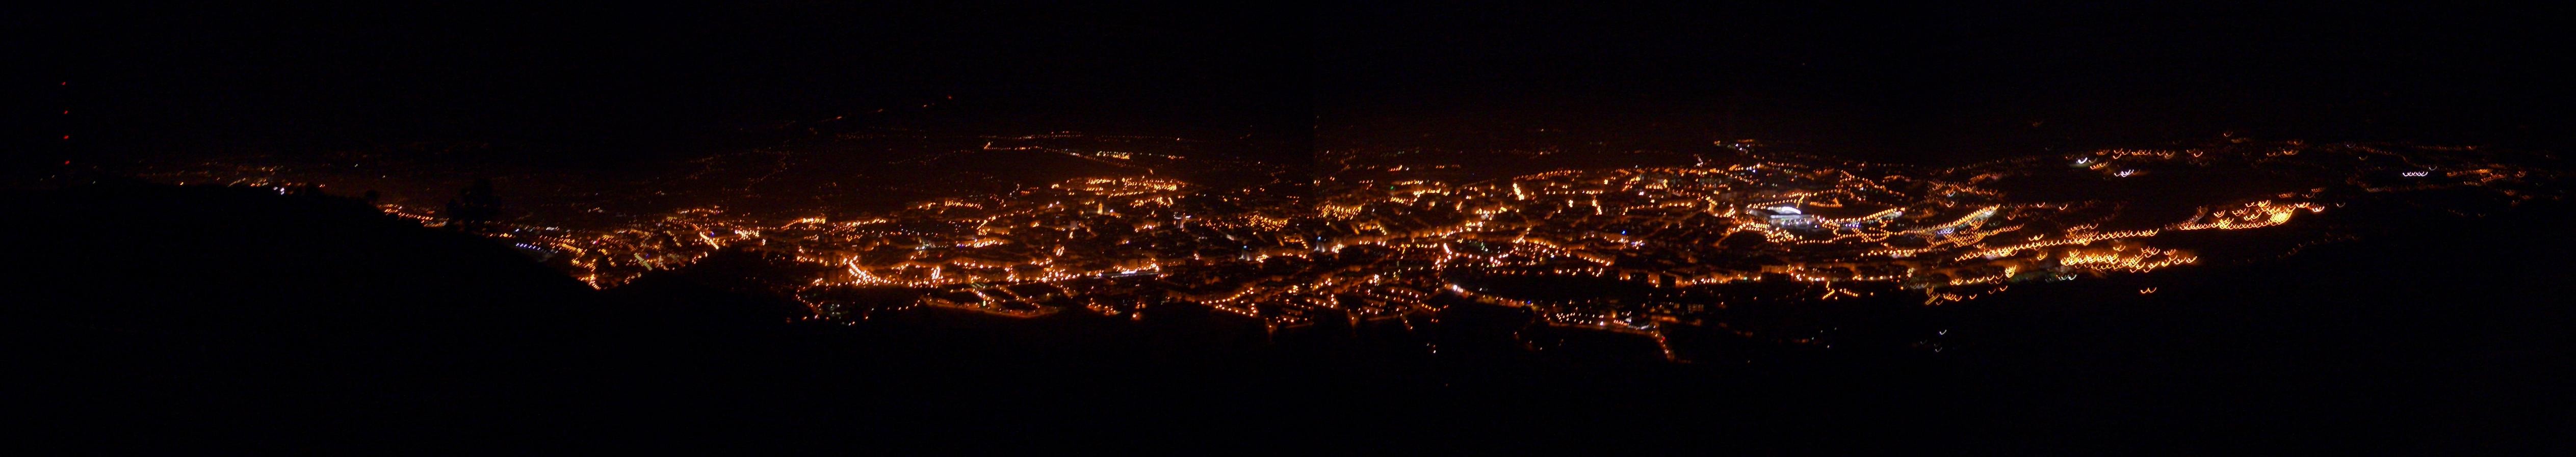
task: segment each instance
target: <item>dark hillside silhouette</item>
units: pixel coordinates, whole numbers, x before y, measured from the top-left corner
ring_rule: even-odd
[[[2563,208],[2529,208],[2472,225],[2428,218],[2390,236],[2318,247],[2284,260],[2171,271],[2157,295],[2126,293],[2120,280],[2056,283],[1916,313],[1961,335],[1952,351],[1817,350],[1738,340],[1696,363],[1630,362],[1525,351],[1482,330],[1404,332],[1343,328],[1265,336],[1259,326],[1180,309],[1139,321],[1071,313],[1016,320],[925,308],[889,311],[854,325],[793,323],[793,302],[760,280],[788,264],[754,250],[733,251],[611,291],[593,291],[494,242],[384,217],[355,199],[260,189],[108,185],[7,195],[1,248],[27,267],[7,276],[4,302],[11,409],[40,420],[58,450],[131,448],[260,451],[403,448],[471,453],[541,444],[649,446],[685,441],[740,446],[811,442],[1009,446],[990,437],[1143,433],[1305,436],[1357,426],[1401,427],[1428,439],[1474,433],[1587,443],[1605,431],[1628,430],[1636,445],[1719,442],[1738,449],[1997,449],[2040,454],[2248,449],[2418,453],[2473,449],[2508,454],[2562,429],[2570,397],[2551,374],[2570,367],[2569,309],[2549,299],[2569,293],[2565,268],[2499,268],[2562,261],[2572,252],[2566,240],[2527,237],[2524,228],[2566,223]],[[1444,322],[1524,320],[1508,310],[1462,304]],[[1897,339],[1859,327],[1848,340]]]

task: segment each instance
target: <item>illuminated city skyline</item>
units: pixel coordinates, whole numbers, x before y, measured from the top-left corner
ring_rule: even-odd
[[[2546,175],[2471,148],[2229,141],[2169,149],[2112,149],[1937,168],[1844,161],[1782,151],[1755,141],[1722,141],[1684,166],[1642,165],[1557,170],[1492,177],[1471,151],[1359,150],[1321,152],[1310,182],[1297,182],[1291,168],[1181,153],[1108,150],[1123,142],[1190,139],[1059,134],[982,138],[970,148],[910,160],[1020,160],[1065,157],[1117,174],[1066,179],[999,192],[918,200],[890,210],[734,210],[723,196],[753,194],[755,183],[710,183],[705,205],[588,228],[533,213],[495,236],[550,259],[593,288],[615,288],[651,271],[678,269],[727,248],[780,253],[818,274],[782,279],[819,321],[853,321],[888,307],[840,300],[841,290],[890,287],[916,291],[910,304],[1025,318],[1069,311],[1135,319],[1156,303],[1185,302],[1260,321],[1275,331],[1333,320],[1413,319],[1462,300],[1527,309],[1549,325],[1645,335],[1662,342],[1665,327],[1703,321],[1701,314],[1747,300],[1799,302],[1908,294],[1927,307],[2005,292],[2015,284],[2142,273],[2200,263],[2209,238],[2176,237],[2184,233],[2273,230],[2363,199],[2431,192],[2469,192],[2508,204],[2555,195],[2533,186]],[[1485,290],[1493,279],[1598,278],[1636,289],[1574,298],[1537,298]],[[251,185],[298,176],[295,169],[201,165],[196,172],[168,174]],[[1211,186],[1168,177],[1212,162],[1272,178]],[[435,210],[387,203],[385,212],[434,226],[445,223]],[[792,151],[752,179],[798,179]],[[2218,183],[2249,169],[2269,179]],[[221,170],[256,170],[255,176],[208,176]],[[700,174],[743,176],[710,166]],[[2291,236],[2334,241],[2322,232]],[[2282,254],[2246,251],[2232,258]]]

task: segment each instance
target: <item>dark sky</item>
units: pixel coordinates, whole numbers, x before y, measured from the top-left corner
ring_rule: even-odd
[[[2556,69],[2569,62],[2566,9],[2455,9],[2439,5],[2197,8],[2096,6],[1946,7],[1816,3],[1763,7],[1676,5],[1633,7],[1452,3],[1100,8],[754,1],[682,7],[558,6],[461,2],[391,6],[360,2],[314,7],[21,5],[5,14],[22,72],[11,83],[37,100],[10,119],[45,130],[20,140],[77,132],[79,151],[332,148],[421,139],[502,140],[581,154],[692,146],[692,141],[751,124],[823,118],[956,95],[974,116],[1028,120],[1018,125],[1149,126],[1187,132],[1300,131],[1314,123],[1490,117],[1711,125],[1709,135],[1810,141],[1877,158],[1942,162],[2078,147],[2209,137],[2228,130],[2258,137],[2473,142],[2566,149],[2576,100]]]
[[[730,2],[693,6],[529,6],[529,2],[384,5],[352,1],[332,6],[243,8],[229,6],[85,7],[12,16],[34,25],[44,77],[72,80],[64,103],[85,108],[77,123],[97,148],[222,146],[291,148],[407,139],[504,139],[576,149],[646,148],[697,135],[781,120],[810,120],[957,97],[992,117],[1078,118],[1103,124],[1178,124],[1177,129],[1305,126],[1309,121],[1306,93],[1302,21],[1274,10],[1226,8],[1194,10],[916,5],[893,7],[867,2]]]
[[[2564,146],[2576,118],[2559,67],[2571,63],[2566,8],[2464,10],[2432,3],[2398,8],[2352,2],[2315,7],[1929,6],[1811,3],[1774,7],[1682,5],[1644,7],[1437,5],[1369,9],[1320,21],[1326,37],[1317,51],[1320,111],[1357,118],[1471,111],[1583,116],[1644,113],[1650,118],[1733,120],[1740,136],[1815,141],[1849,146],[1883,158],[1944,160],[1988,157],[1998,149],[2096,145],[2206,137],[2229,131],[2273,137],[2495,142]]]

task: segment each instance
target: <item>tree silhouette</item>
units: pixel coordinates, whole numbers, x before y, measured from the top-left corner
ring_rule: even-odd
[[[449,226],[462,231],[481,233],[491,231],[497,218],[500,204],[495,192],[492,180],[488,178],[477,178],[472,185],[460,191],[458,196],[448,202]]]

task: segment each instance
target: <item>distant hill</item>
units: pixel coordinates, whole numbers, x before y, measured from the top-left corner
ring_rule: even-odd
[[[431,230],[378,213],[361,201],[323,196],[285,196],[265,188],[103,186],[10,197],[0,206],[12,219],[1,242],[19,261],[40,266],[12,276],[20,303],[10,313],[107,330],[177,335],[235,335],[256,340],[307,341],[377,338],[397,334],[481,333],[480,338],[521,338],[530,326],[560,325],[593,305],[586,287],[493,242],[460,233]]]

